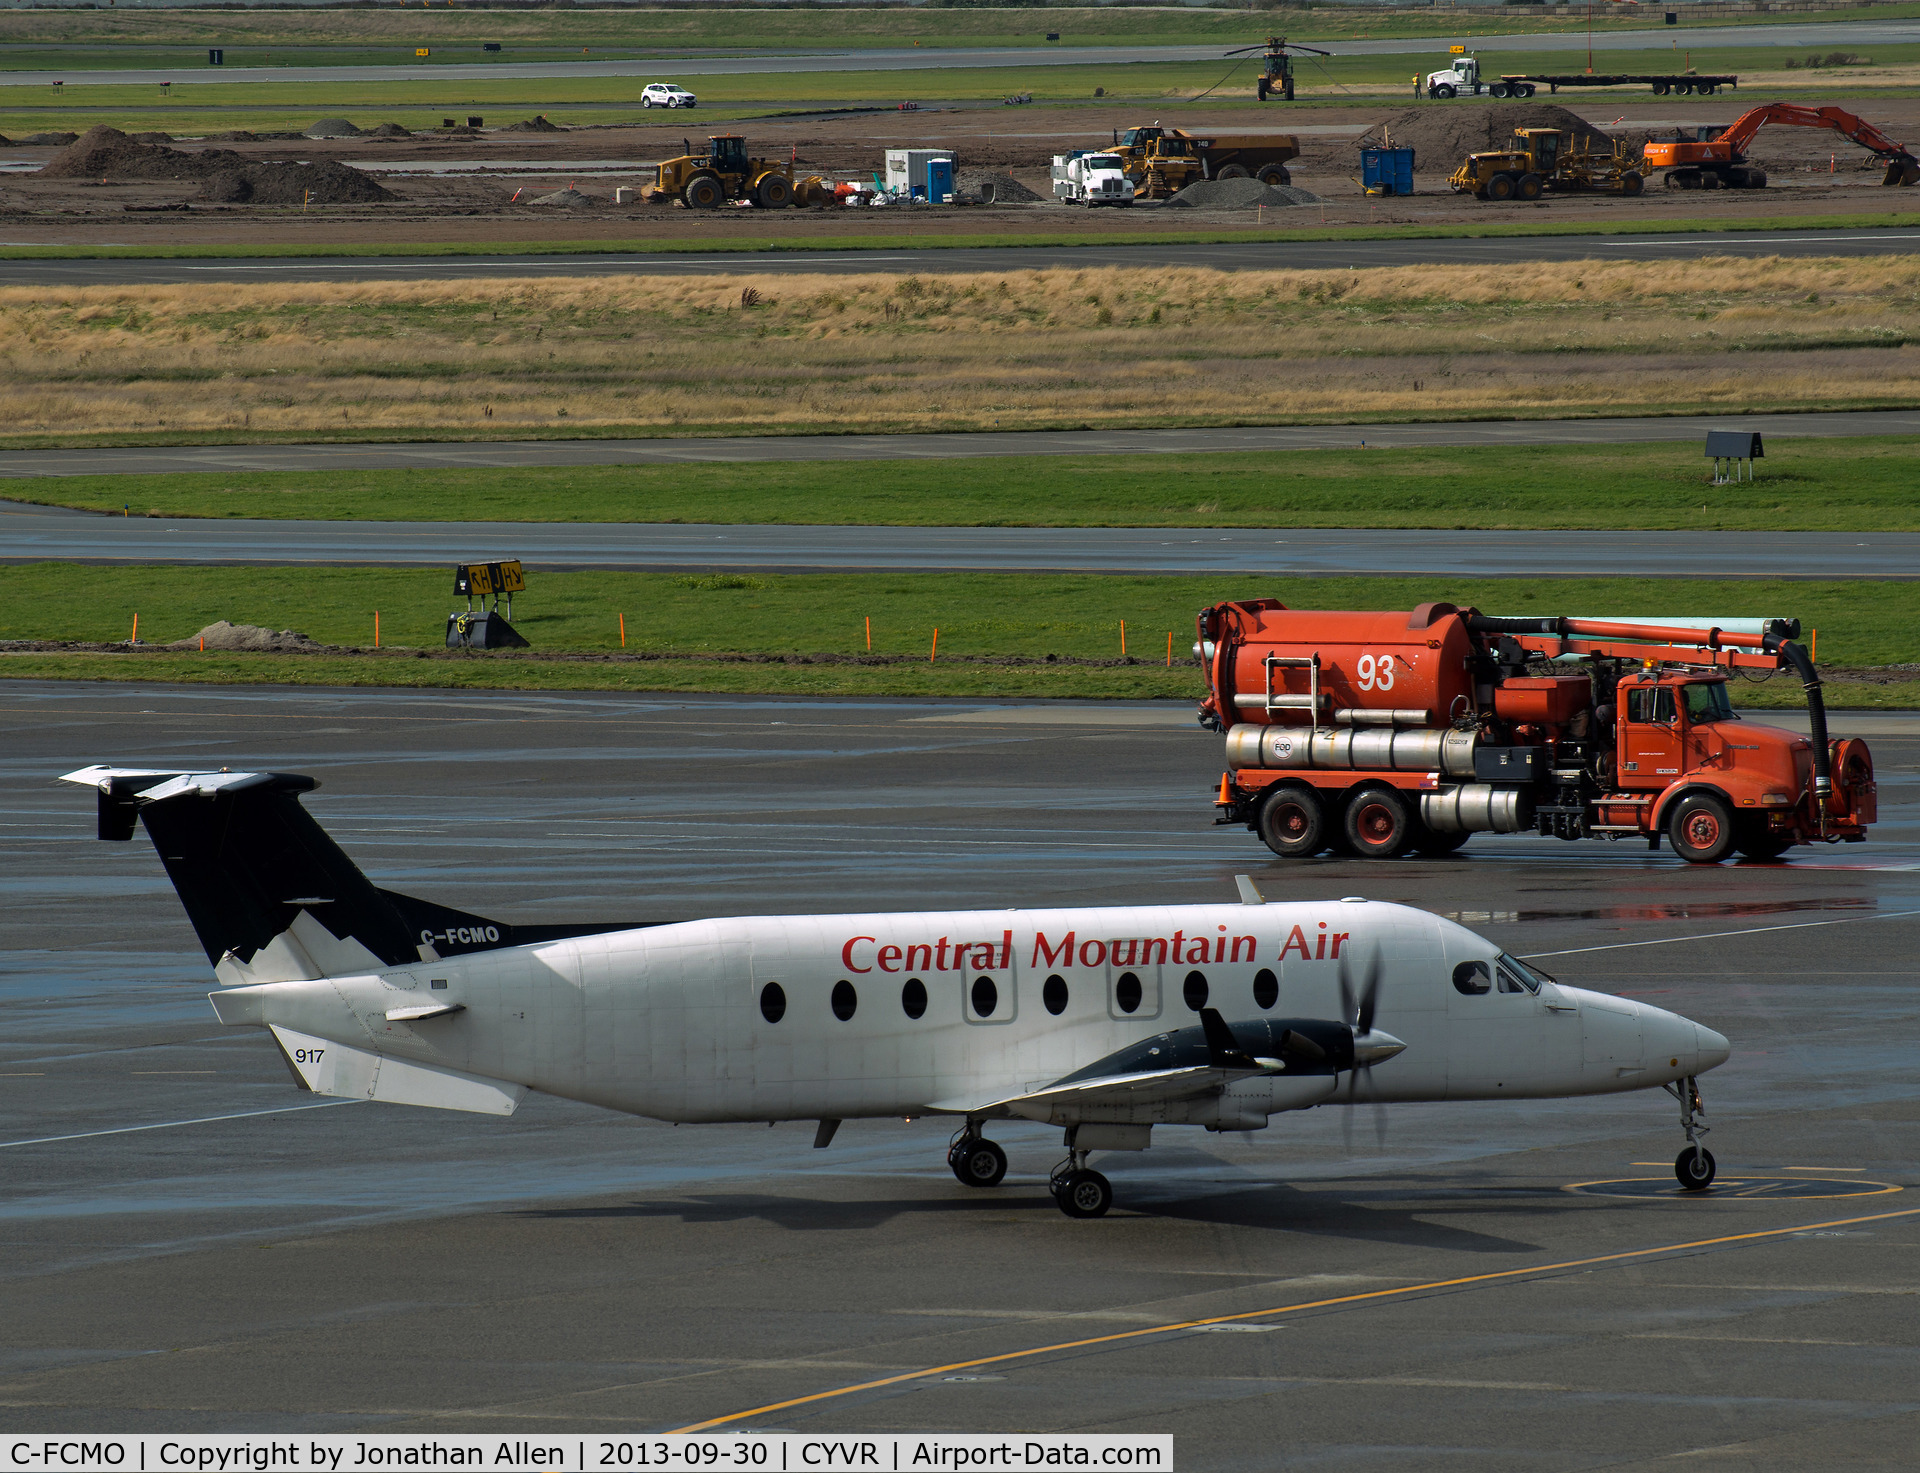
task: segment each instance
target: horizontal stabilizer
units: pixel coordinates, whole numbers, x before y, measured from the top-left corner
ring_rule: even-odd
[[[498,1115],[512,1115],[527,1087],[445,1068],[396,1059],[274,1025],[270,1029],[290,1067],[310,1091],[331,1096]]]

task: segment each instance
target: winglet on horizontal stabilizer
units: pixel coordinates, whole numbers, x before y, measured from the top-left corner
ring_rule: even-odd
[[[513,926],[375,887],[302,806],[299,796],[320,786],[311,776],[268,772],[189,772],[94,765],[66,774],[62,780],[97,790],[101,839],[126,840],[144,823],[221,983],[231,985],[345,975],[614,930],[625,926]]]
[[[498,1115],[511,1115],[526,1092],[527,1087],[449,1069],[397,1059],[273,1025],[270,1030],[290,1067],[309,1091],[331,1096]]]

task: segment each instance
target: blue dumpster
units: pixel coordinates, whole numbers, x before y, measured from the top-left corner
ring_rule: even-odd
[[[1413,191],[1412,178],[1416,151],[1411,148],[1367,147],[1362,150],[1362,179],[1364,191],[1370,195],[1410,195]]]

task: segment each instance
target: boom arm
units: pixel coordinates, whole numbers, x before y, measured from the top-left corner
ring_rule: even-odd
[[[1738,118],[1715,142],[1726,145],[1733,154],[1742,154],[1760,128],[1768,123],[1832,129],[1881,158],[1912,158],[1909,150],[1860,117],[1833,105],[1814,108],[1790,103],[1777,103],[1752,109]]]

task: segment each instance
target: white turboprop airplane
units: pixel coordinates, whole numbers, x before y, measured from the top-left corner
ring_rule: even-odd
[[[298,801],[317,781],[293,774],[157,771],[90,766],[63,779],[97,789],[100,838],[126,840],[145,823],[221,984],[209,997],[222,1024],[268,1029],[300,1087],[327,1095],[508,1115],[529,1089],[673,1122],[818,1121],[814,1146],[827,1147],[843,1118],[948,1115],[960,1120],[948,1162],[964,1185],[997,1186],[1007,1157],[982,1131],[991,1119],[1024,1119],[1064,1127],[1067,1155],[1049,1185],[1069,1217],[1100,1217],[1113,1200],[1108,1180],[1086,1166],[1090,1151],[1145,1150],[1156,1124],[1253,1131],[1277,1113],[1328,1104],[1564,1097],[1662,1087],[1679,1101],[1687,1145],[1674,1164],[1683,1187],[1704,1190],[1715,1176],[1695,1076],[1729,1057],[1726,1038],[1681,1016],[1626,999],[1564,986],[1458,925],[1411,908],[1358,899],[1266,905],[1243,876],[1240,904],[727,918],[641,926],[515,927],[374,887]]]

